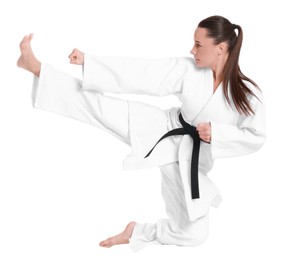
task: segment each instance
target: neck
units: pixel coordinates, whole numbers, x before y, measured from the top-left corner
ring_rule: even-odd
[[[223,55],[218,61],[212,68],[213,73],[214,91],[216,90],[219,85],[223,80],[223,70],[225,66],[227,59],[228,55]]]

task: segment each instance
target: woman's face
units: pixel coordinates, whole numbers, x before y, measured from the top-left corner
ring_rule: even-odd
[[[214,44],[214,43],[213,39],[207,36],[207,29],[198,27],[195,31],[194,36],[194,45],[191,51],[191,54],[193,54],[197,65],[199,67],[207,67],[211,68],[215,67],[218,59],[219,51],[219,45]]]

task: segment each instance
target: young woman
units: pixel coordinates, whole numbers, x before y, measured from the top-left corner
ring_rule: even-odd
[[[69,56],[71,64],[83,65],[83,82],[38,61],[34,55],[31,46],[32,35],[24,37],[20,45],[21,55],[18,61],[18,66],[34,73],[33,98],[33,107],[54,112],[86,122],[105,130],[131,146],[131,152],[124,161],[125,170],[159,166],[162,176],[162,191],[169,219],[160,219],[156,224],[130,222],[122,233],[101,242],[99,246],[108,247],[119,244],[130,243],[131,248],[136,251],[148,244],[170,244],[184,246],[194,246],[200,244],[206,239],[208,232],[208,213],[210,206],[218,206],[221,200],[221,196],[217,188],[207,175],[213,165],[214,159],[248,154],[261,148],[265,140],[263,99],[261,91],[254,82],[242,73],[238,64],[243,35],[241,27],[220,16],[212,16],[200,22],[194,34],[194,45],[191,51],[194,57],[158,59],[158,60],[91,56],[76,49]],[[181,107],[169,109],[165,111],[149,105],[105,96],[103,92],[143,94],[162,96],[171,94],[178,95],[182,103]]]

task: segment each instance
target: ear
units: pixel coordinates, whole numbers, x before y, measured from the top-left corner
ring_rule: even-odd
[[[221,55],[226,52],[227,48],[227,46],[226,42],[221,42],[223,43],[219,43],[217,47],[218,47],[218,55]]]

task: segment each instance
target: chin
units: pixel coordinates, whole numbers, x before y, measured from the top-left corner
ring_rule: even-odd
[[[195,62],[196,66],[200,68],[203,67],[201,61],[199,59],[195,59]]]
[[[195,63],[198,68],[203,68],[207,66],[205,66],[201,63],[196,61],[196,63]]]

